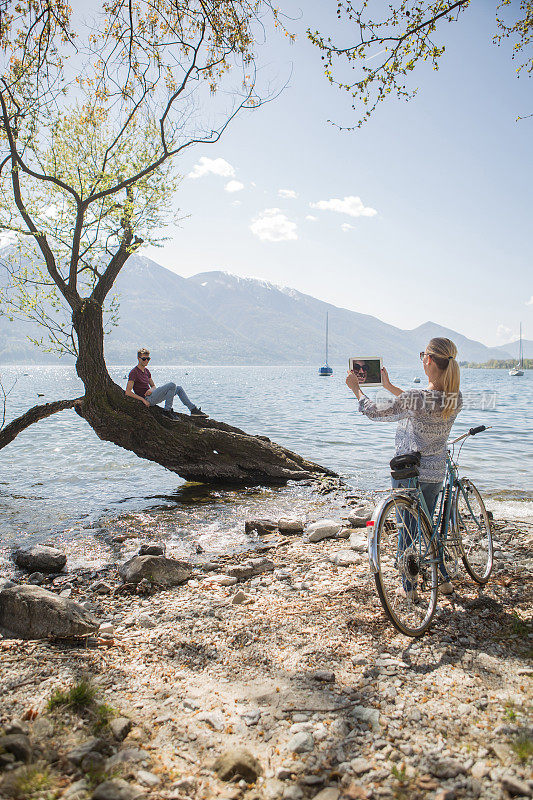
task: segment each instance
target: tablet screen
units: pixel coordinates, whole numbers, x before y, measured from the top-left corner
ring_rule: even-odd
[[[382,359],[378,357],[353,357],[349,359],[349,369],[355,372],[358,378],[359,383],[362,387],[366,386],[377,387],[382,386],[381,367],[382,369]]]

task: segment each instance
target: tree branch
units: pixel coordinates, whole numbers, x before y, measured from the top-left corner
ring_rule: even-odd
[[[60,411],[71,408],[80,403],[83,398],[76,398],[74,399],[57,401],[41,405],[35,406],[21,416],[17,418],[7,425],[4,429],[0,431],[0,450],[15,439],[17,435],[31,425]]]

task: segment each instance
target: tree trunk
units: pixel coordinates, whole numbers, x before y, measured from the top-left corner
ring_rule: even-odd
[[[276,483],[335,474],[331,471],[305,459],[263,437],[249,435],[239,429],[211,419],[181,415],[175,420],[166,417],[158,407],[148,408],[137,400],[126,396],[124,390],[113,382],[106,369],[103,350],[102,308],[96,302],[86,300],[73,312],[73,322],[78,338],[79,354],[76,365],[77,372],[87,392],[74,409],[87,421],[102,440],[110,441],[147,459],[158,463],[188,480],[204,482],[233,482],[243,484]]]

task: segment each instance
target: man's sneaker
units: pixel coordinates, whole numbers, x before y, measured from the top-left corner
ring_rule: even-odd
[[[172,409],[163,409],[162,412],[165,416],[171,419],[178,419],[179,415]]]
[[[194,406],[190,411],[191,416],[195,416],[207,418],[208,416],[207,414],[202,411],[200,407],[198,407]]]
[[[452,595],[454,593],[454,589],[453,585],[450,581],[446,581],[439,585],[439,589],[440,593],[446,596]]]

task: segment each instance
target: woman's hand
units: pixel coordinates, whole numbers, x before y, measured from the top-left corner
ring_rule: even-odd
[[[146,407],[150,407],[150,403],[146,398],[142,398],[142,400],[144,404]]]
[[[392,384],[389,378],[387,369],[383,366],[381,369],[381,375],[383,388],[389,391],[391,391]]]
[[[152,394],[153,390],[154,389],[150,388],[146,390],[145,397],[147,397]]]
[[[403,391],[401,388],[396,386],[390,381],[386,367],[381,367],[381,374],[382,384],[384,389],[396,396],[402,395]]]
[[[356,374],[352,371],[348,371],[346,379],[346,384],[354,393],[359,399],[363,394],[360,388],[360,385]]]

